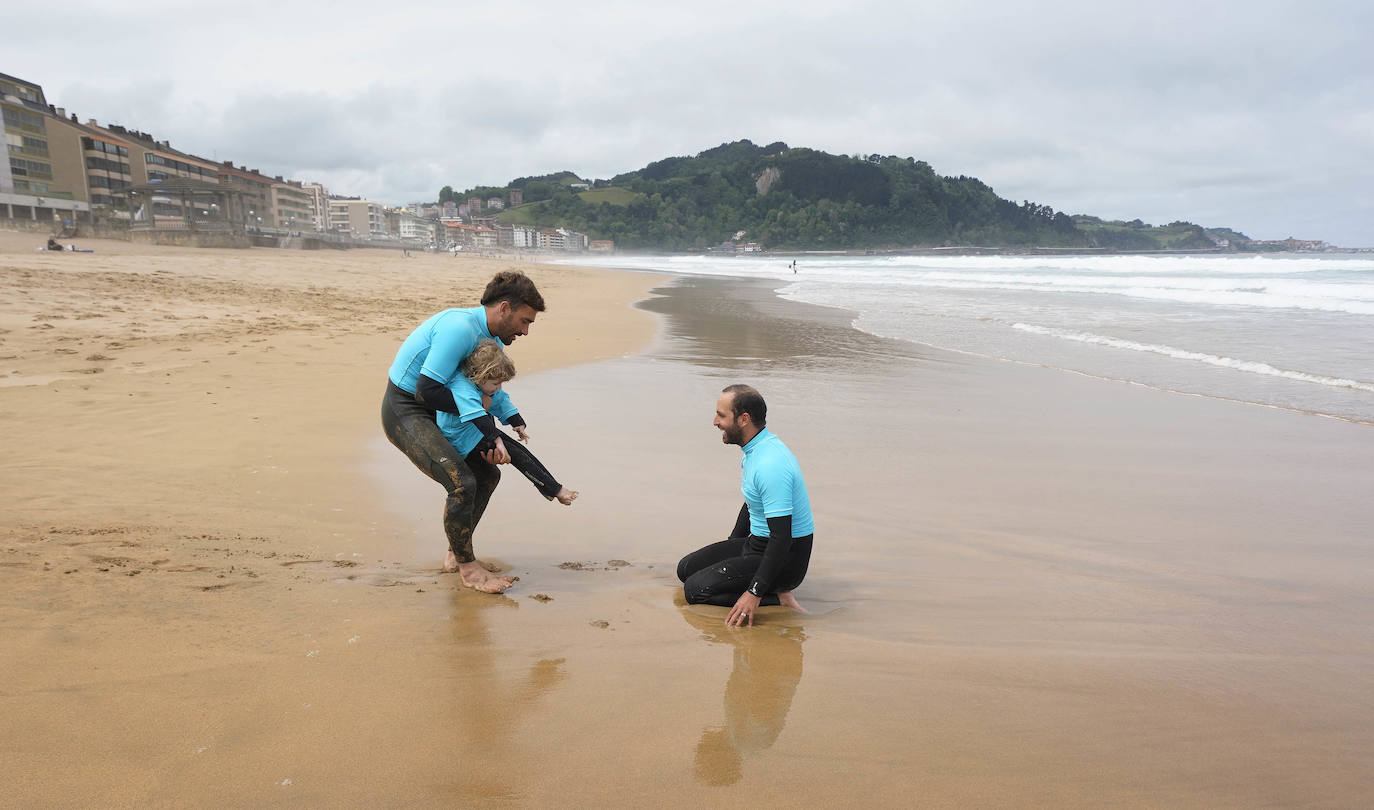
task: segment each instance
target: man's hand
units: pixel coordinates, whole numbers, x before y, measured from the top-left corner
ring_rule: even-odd
[[[504,445],[502,439],[498,438],[493,449],[481,453],[481,457],[489,463],[495,465],[506,464],[510,463],[511,459]]]
[[[520,440],[527,445],[529,444],[529,438],[524,426],[513,426],[513,429],[517,434]]]
[[[762,600],[747,591],[739,597],[726,619],[727,626],[734,626],[753,625],[754,616]]]

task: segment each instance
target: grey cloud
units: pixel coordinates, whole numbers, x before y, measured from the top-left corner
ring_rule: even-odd
[[[298,177],[309,173],[337,190],[397,202],[433,197],[439,186],[505,182],[515,176],[565,169],[605,178],[668,155],[690,154],[728,140],[784,141],[834,152],[912,155],[944,174],[977,175],[1005,196],[1101,216],[1228,225],[1258,236],[1298,235],[1374,245],[1367,189],[1374,178],[1374,51],[1366,46],[1374,5],[1346,0],[1299,5],[1277,0],[1164,1],[1130,5],[1061,0],[1030,4],[865,0],[843,6],[818,2],[701,2],[689,7],[597,0],[577,5],[530,0],[466,7],[417,0],[402,9],[344,0],[325,13],[299,4],[248,2],[213,10],[142,1],[116,7],[75,1],[53,27],[45,10],[21,6],[6,15],[34,37],[9,43],[1,70],[44,83],[54,101],[89,117],[151,131],[182,149]]]

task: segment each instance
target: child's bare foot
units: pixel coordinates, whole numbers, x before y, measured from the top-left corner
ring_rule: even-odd
[[[566,506],[571,504],[579,496],[579,492],[570,490],[564,486],[555,497],[562,504]]]
[[[457,568],[463,585],[482,592],[491,593],[500,593],[513,585],[516,578],[496,575],[477,561],[467,563],[460,563]]]
[[[781,606],[785,606],[803,613],[809,612],[798,602],[792,592],[779,592],[777,595]]]

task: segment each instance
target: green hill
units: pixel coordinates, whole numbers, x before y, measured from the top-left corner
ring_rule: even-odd
[[[762,147],[744,139],[688,156],[668,157],[637,170],[589,183],[570,172],[515,179],[504,189],[473,189],[478,196],[521,188],[526,203],[499,215],[505,222],[572,228],[597,239],[613,239],[620,248],[673,251],[706,249],[744,232],[743,238],[771,249],[899,249],[958,246],[1127,250],[1212,250],[1214,234],[1185,221],[1155,228],[1140,222],[1109,222],[1086,215],[1071,216],[1029,201],[1018,203],[998,197],[990,187],[974,177],[937,175],[927,163],[908,157],[875,155],[849,157],[775,142]]]

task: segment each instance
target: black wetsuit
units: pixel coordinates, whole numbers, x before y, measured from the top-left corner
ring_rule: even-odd
[[[520,442],[496,428],[494,418],[488,415],[473,421],[483,433],[483,440],[467,455],[466,460],[471,464],[475,459],[482,462],[481,453],[494,449],[496,439],[501,439],[514,467],[519,471],[547,498],[555,497],[563,488],[550,471]]]
[[[442,522],[450,547],[460,563],[468,563],[476,559],[472,549],[472,535],[500,479],[500,470],[474,453],[463,460],[436,425],[436,410],[418,401],[413,395],[388,380],[381,410],[382,423],[388,439],[424,473],[444,487],[447,494]]]
[[[748,506],[744,504],[728,539],[704,547],[682,558],[678,565],[677,576],[684,584],[684,594],[688,603],[733,606],[746,589],[762,599],[761,605],[779,605],[777,593],[793,590],[801,584],[807,572],[814,534],[798,538],[790,538],[791,515],[768,519],[770,539],[751,535]]]

